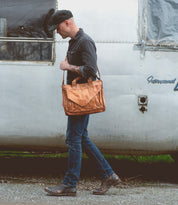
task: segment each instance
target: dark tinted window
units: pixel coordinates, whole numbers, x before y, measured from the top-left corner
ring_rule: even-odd
[[[25,61],[23,60],[34,61],[52,61],[53,34],[46,32],[44,25],[45,24],[45,20],[49,10],[56,7],[56,0],[15,0],[17,1],[11,0],[0,0],[0,37],[4,37],[0,41],[0,60],[20,60]]]

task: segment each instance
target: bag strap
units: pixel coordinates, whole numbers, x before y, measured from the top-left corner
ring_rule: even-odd
[[[97,68],[97,72],[98,70],[99,77],[96,75],[92,77],[96,77],[99,81],[101,78],[100,73],[98,67]],[[63,76],[62,85],[64,85],[65,72],[64,70],[63,72]]]
[[[99,81],[101,79],[100,72],[98,67],[97,65],[97,70],[99,75],[99,79],[97,75],[96,76],[96,77]]]
[[[64,85],[64,83],[65,71],[63,71],[63,78],[62,85]]]

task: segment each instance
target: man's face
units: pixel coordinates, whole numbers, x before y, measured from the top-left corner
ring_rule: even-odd
[[[63,39],[67,38],[68,36],[69,38],[68,28],[66,22],[65,21],[61,23],[60,23],[57,28],[57,33],[60,34]]]

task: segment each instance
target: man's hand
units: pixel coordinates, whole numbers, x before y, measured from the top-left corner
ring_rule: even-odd
[[[60,65],[60,69],[64,71],[66,70],[70,70],[70,71],[78,73],[80,75],[81,75],[80,68],[80,66],[70,65],[68,61],[67,56],[65,60],[66,61],[61,61]]]
[[[61,61],[60,65],[60,69],[63,70],[69,70],[70,66],[70,64],[68,62],[67,56],[65,60],[66,61]]]

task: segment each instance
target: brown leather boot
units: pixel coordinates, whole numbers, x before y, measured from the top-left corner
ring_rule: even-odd
[[[76,196],[76,188],[73,188],[63,184],[59,184],[59,185],[52,187],[45,187],[45,189],[43,189],[51,195],[56,196]]]
[[[119,184],[120,182],[121,184],[121,180],[114,172],[111,176],[103,180],[99,189],[93,191],[93,194],[96,195],[102,195],[106,192],[108,191],[111,186],[115,186]]]

